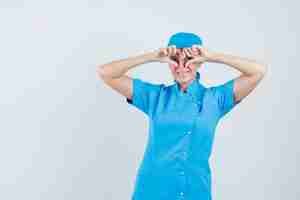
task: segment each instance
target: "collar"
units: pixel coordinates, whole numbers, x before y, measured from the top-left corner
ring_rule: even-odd
[[[175,83],[175,87],[176,93],[180,96],[191,96],[197,100],[197,101],[202,98],[199,97],[203,96],[203,93],[206,88],[206,87],[201,84],[200,81],[200,74],[197,70],[196,75],[196,76],[192,82],[190,82],[186,89],[186,92],[184,92],[180,89],[180,85],[175,79],[173,80]]]
[[[203,85],[200,82],[200,74],[197,70],[195,79],[191,82],[189,84],[186,89],[186,92],[181,91],[180,89],[180,85],[174,78],[173,80],[174,84],[172,84],[174,88],[176,96],[189,99],[198,106],[199,112],[201,112],[203,104],[203,100],[204,94],[207,88]]]

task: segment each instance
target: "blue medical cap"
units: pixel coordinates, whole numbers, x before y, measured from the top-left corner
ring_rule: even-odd
[[[202,39],[197,35],[193,33],[185,32],[179,32],[174,34],[170,37],[167,47],[168,46],[175,45],[177,49],[178,48],[191,48],[193,44],[194,45],[202,45]]]

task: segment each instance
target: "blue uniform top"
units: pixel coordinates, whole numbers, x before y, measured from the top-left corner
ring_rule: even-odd
[[[132,99],[126,98],[126,101],[140,110],[148,116],[149,122],[149,131],[148,140],[143,159],[140,166],[136,177],[134,189],[131,200],[175,200],[179,199],[196,200],[211,200],[211,174],[209,162],[214,136],[215,129],[220,118],[230,111],[233,107],[239,103],[234,102],[233,90],[234,78],[223,84],[207,88],[199,82],[200,76],[198,71],[196,77],[189,85],[186,92],[181,91],[178,81],[171,85],[149,83],[138,78],[133,78],[133,92]]]

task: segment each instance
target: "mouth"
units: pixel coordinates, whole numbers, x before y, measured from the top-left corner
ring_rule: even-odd
[[[188,76],[189,72],[178,72],[176,73],[178,77],[184,77]]]

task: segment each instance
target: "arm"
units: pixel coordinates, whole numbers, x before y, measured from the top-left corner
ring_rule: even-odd
[[[233,87],[235,103],[240,101],[250,93],[258,84],[262,79],[266,73],[267,71],[267,67],[253,60],[236,56],[220,53],[210,53],[207,59],[208,62],[213,62],[225,64],[234,68],[240,71],[242,74],[234,80],[234,87]]]
[[[115,61],[105,64],[101,65],[97,65],[96,70],[96,77],[99,81],[101,78],[104,82],[106,84],[117,91],[118,92],[129,99],[133,98],[132,97],[133,86],[132,82],[132,78],[124,74],[127,72],[127,71],[141,64],[152,62],[154,59],[155,54],[153,52],[149,53],[146,53],[141,55],[130,57],[128,58]]]
[[[128,70],[137,66],[138,65],[147,63],[152,62],[159,62],[163,63],[178,64],[168,57],[176,54],[176,48],[172,46],[172,47],[163,48],[159,48],[159,50],[156,50],[136,56],[133,56],[128,58],[115,61],[105,64],[101,65],[97,65],[96,70],[96,77],[98,80],[102,79],[106,84],[130,100],[132,99],[133,90],[134,85],[133,79],[125,74]],[[151,88],[150,84],[145,83],[145,90]],[[141,82],[137,81],[139,85],[139,83]]]

